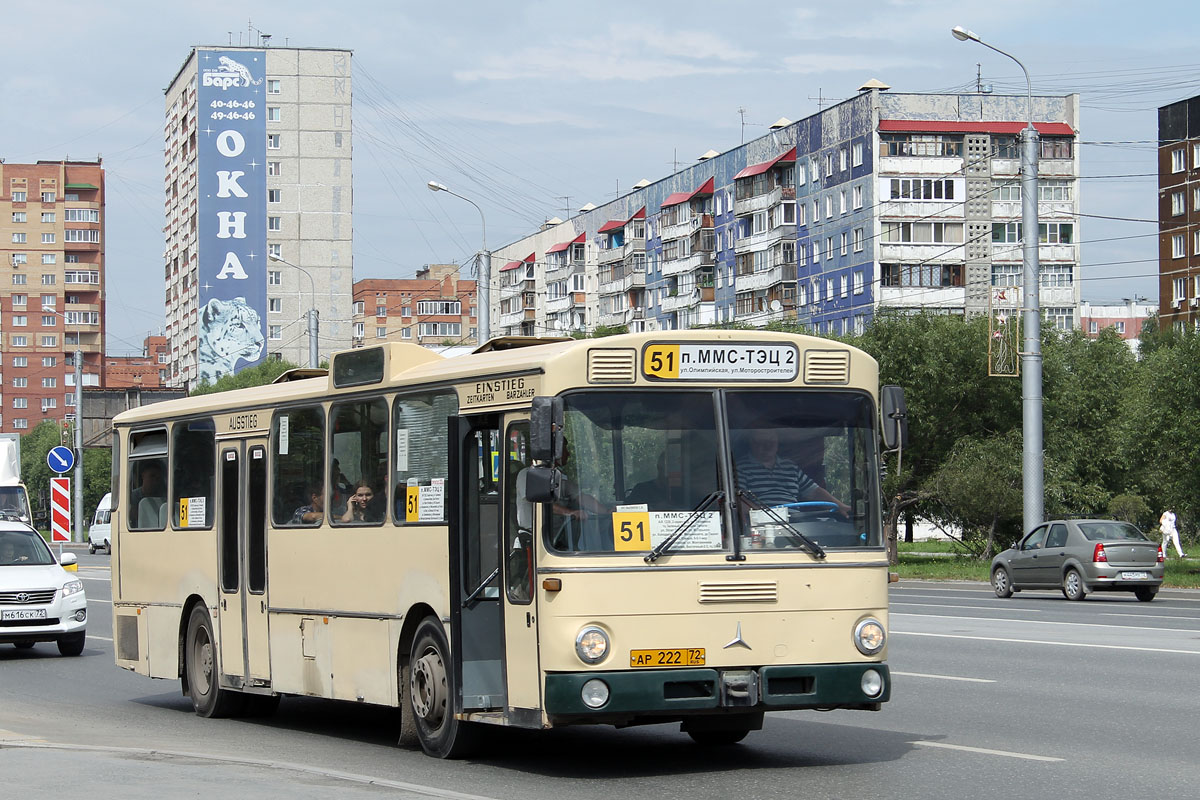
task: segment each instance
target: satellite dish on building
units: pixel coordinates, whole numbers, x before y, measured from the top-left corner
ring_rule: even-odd
[[[772,300],[769,305],[770,311],[777,313],[782,310],[782,303],[778,300]]]

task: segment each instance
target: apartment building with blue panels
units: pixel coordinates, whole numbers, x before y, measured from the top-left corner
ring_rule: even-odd
[[[777,320],[795,321],[818,333],[858,333],[883,309],[961,314],[990,313],[998,302],[1021,307],[1020,191],[1016,142],[1028,109],[1025,96],[893,94],[874,80],[853,97],[796,122],[781,119],[764,135],[720,154],[712,151],[690,166],[564,221],[556,220],[493,253],[493,264],[503,265],[493,277],[493,335],[534,335],[626,325],[630,330],[668,330],[731,322],[760,325]],[[1078,325],[1078,95],[1033,98],[1035,123],[1042,138],[1039,174],[1041,301],[1051,325],[1066,328]]]

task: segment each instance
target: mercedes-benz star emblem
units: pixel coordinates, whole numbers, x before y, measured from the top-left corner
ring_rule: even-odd
[[[748,650],[752,650],[752,647],[746,642],[742,636],[740,621],[738,621],[734,638],[729,642],[723,646],[723,649],[728,649],[737,646],[743,647]]]

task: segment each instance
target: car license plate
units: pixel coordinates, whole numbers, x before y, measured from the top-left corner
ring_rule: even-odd
[[[47,618],[47,613],[45,609],[18,609],[16,610],[8,610],[0,611],[0,620],[20,620],[43,619]]]
[[[1120,578],[1123,580],[1147,580],[1151,577],[1147,572],[1135,571],[1121,572]]]
[[[705,648],[679,648],[669,649],[630,650],[630,667],[652,667],[701,666],[705,665]]]

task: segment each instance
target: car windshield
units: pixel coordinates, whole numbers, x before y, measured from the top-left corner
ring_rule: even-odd
[[[579,392],[564,396],[565,457],[559,463],[562,474],[559,499],[550,505],[547,544],[553,551],[573,553],[625,551],[645,554],[683,528],[668,553],[729,550],[728,528],[738,531],[742,550],[811,550],[805,538],[825,549],[881,546],[873,405],[869,396],[861,392],[800,390],[750,391],[677,391]],[[770,464],[753,460],[767,438],[774,439],[776,460]]]
[[[0,530],[0,567],[9,566],[43,566],[56,563],[54,557],[38,534],[28,531],[8,531]]]
[[[23,522],[30,522],[30,511],[26,492],[23,486],[0,486],[0,518],[6,517],[18,519]]]
[[[1082,522],[1076,523],[1088,541],[1150,541],[1140,530],[1130,523],[1115,521],[1102,521],[1098,522]]]

